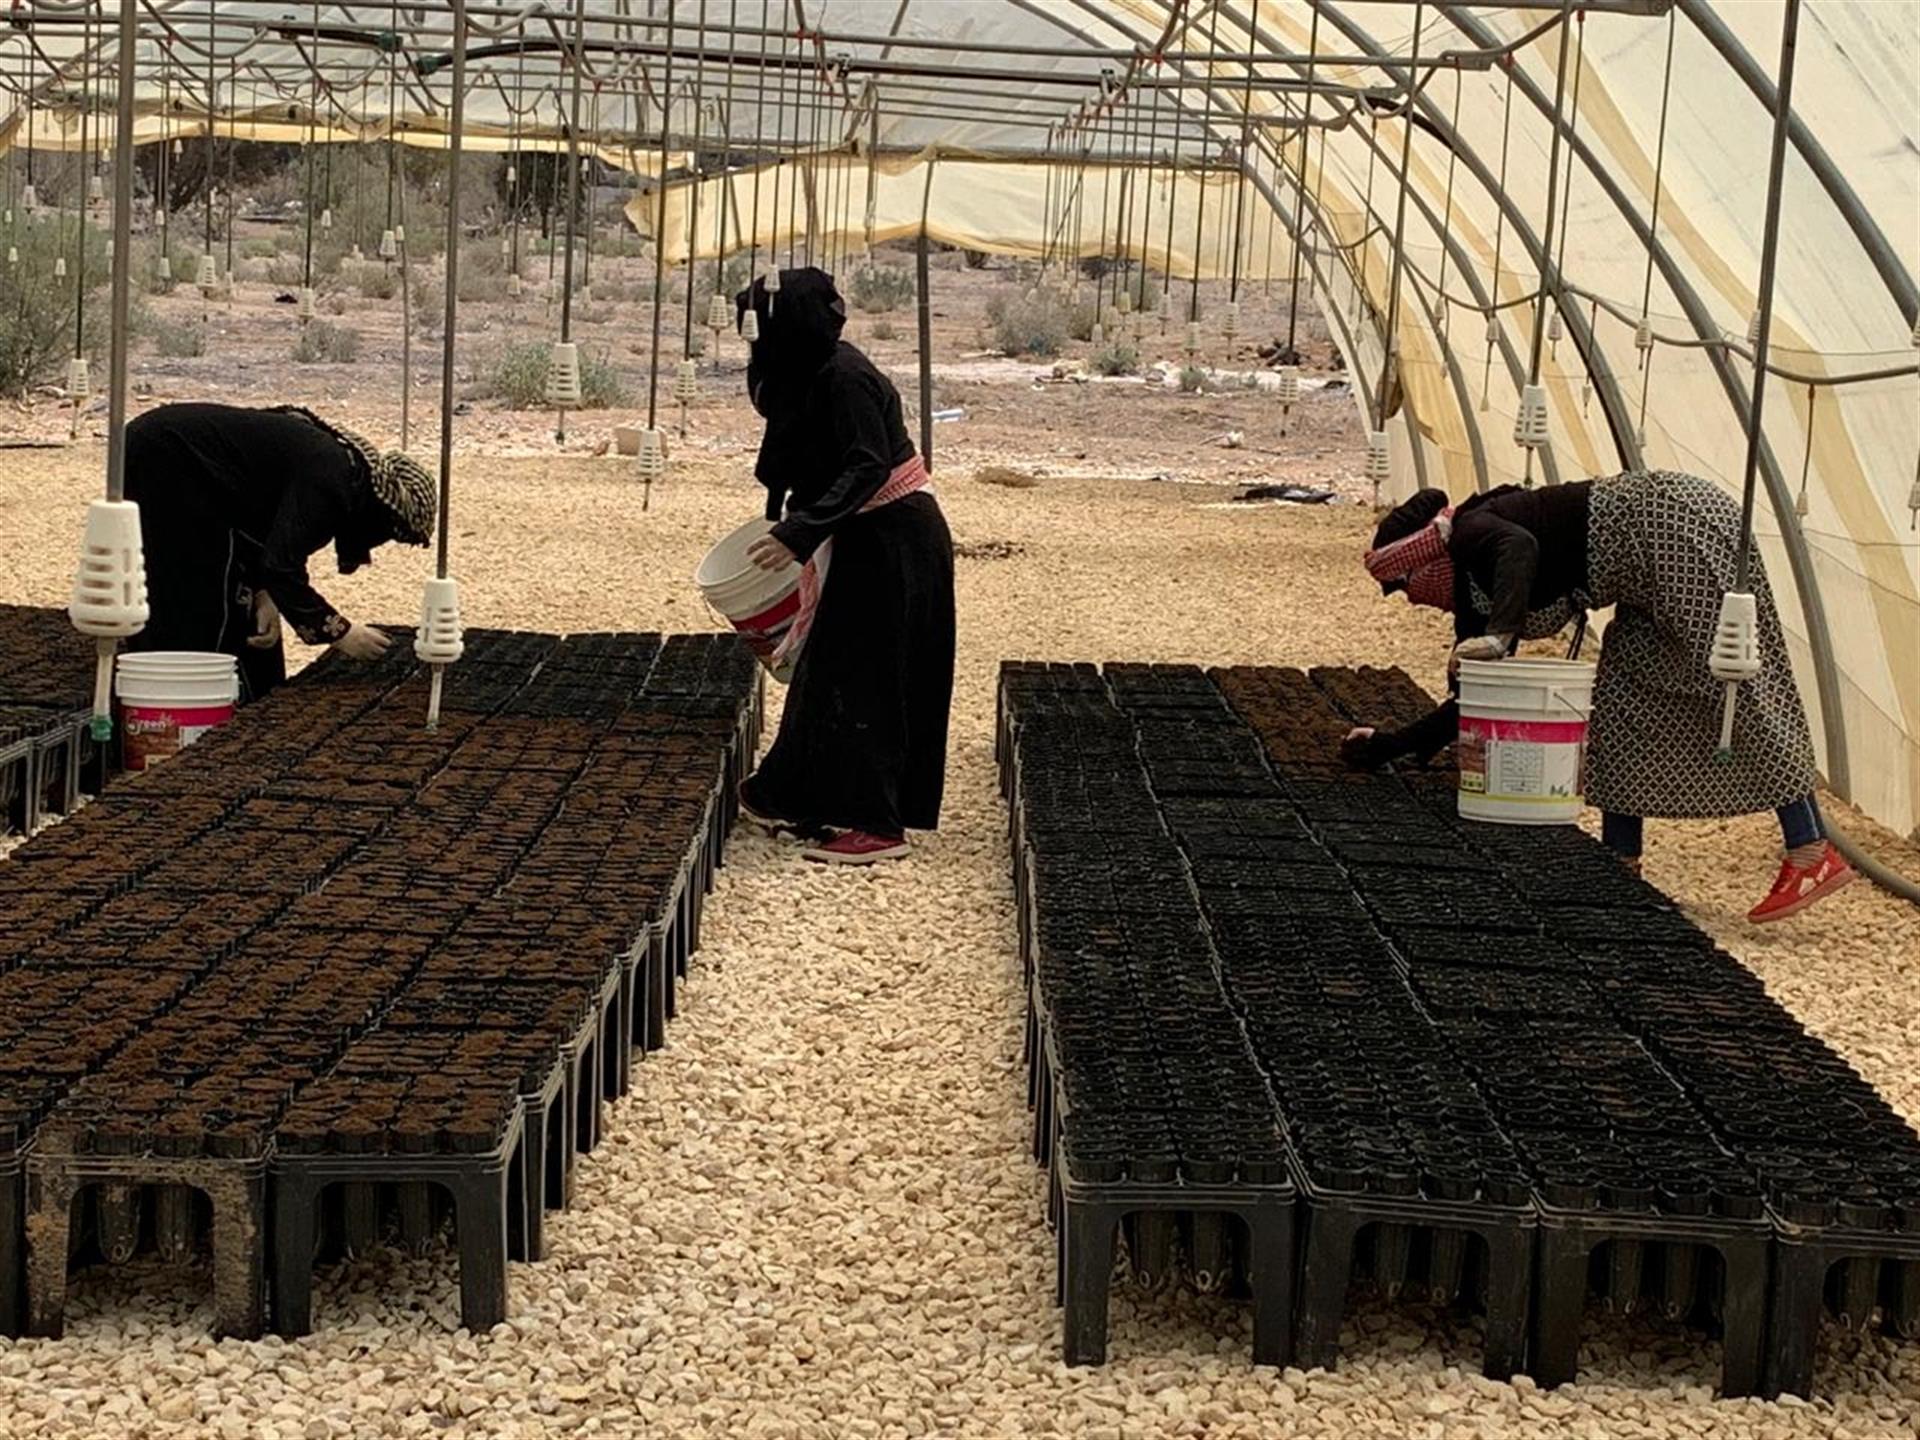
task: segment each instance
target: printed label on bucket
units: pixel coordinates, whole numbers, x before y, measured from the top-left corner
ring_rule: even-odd
[[[128,772],[139,772],[160,761],[173,756],[210,730],[232,719],[232,706],[186,709],[165,709],[142,706],[125,706],[123,713],[123,768]]]
[[[1458,749],[1459,784],[1461,792],[1506,801],[1556,803],[1580,799],[1583,794],[1587,723],[1583,722],[1523,722],[1462,715]]]

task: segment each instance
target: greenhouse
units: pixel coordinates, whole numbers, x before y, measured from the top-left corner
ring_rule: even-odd
[[[20,0],[0,35],[0,446],[0,998],[0,1433],[45,1436],[608,1435],[1908,1435],[1920,1416],[1920,387],[1920,11],[1849,0],[551,0],[458,4]]]

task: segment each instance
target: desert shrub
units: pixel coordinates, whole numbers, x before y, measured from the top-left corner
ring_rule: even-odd
[[[158,320],[154,325],[153,334],[157,353],[164,358],[198,358],[206,353],[207,340],[205,326],[198,322],[175,324]]]
[[[971,249],[963,249],[962,253],[965,267],[969,269],[981,269],[986,267],[990,258],[988,252]]]
[[[361,338],[356,330],[315,319],[304,326],[292,354],[293,361],[304,364],[325,363],[351,363],[359,357]]]
[[[914,298],[916,281],[905,268],[882,266],[864,266],[855,272],[850,288],[854,307],[869,314],[890,312]]]
[[[550,346],[542,341],[509,343],[480,382],[481,397],[497,399],[514,409],[544,408]],[[618,372],[603,354],[581,353],[582,409],[604,409],[623,404],[627,392]]]
[[[485,271],[471,271],[466,267],[464,255],[458,281],[458,297],[461,303],[497,303],[506,300],[506,280],[503,272],[496,269],[490,273]]]
[[[280,248],[275,239],[268,237],[251,237],[239,242],[239,256],[251,260],[269,260],[280,253]]]
[[[1200,366],[1188,364],[1179,371],[1178,385],[1181,392],[1192,394],[1203,393],[1208,387],[1208,376],[1206,370]]]
[[[370,261],[361,264],[357,269],[355,283],[362,298],[377,300],[392,300],[398,295],[400,282],[399,273],[382,262]]]
[[[1091,342],[1093,325],[1101,323],[1111,328],[1112,313],[1107,311],[1104,320],[1102,308],[1091,297],[1071,301],[1067,319],[1069,335],[1076,341]]]
[[[1116,340],[1108,343],[1089,358],[1089,368],[1102,376],[1118,376],[1135,374],[1138,370],[1139,356],[1137,349],[1131,344]]]
[[[0,233],[0,256],[8,246],[18,248],[18,263],[0,264],[0,396],[24,397],[34,386],[61,373],[74,352],[76,286],[80,277],[74,270],[76,235],[85,248],[86,307],[82,351],[92,356],[104,349],[109,316],[101,297],[110,275],[107,237],[98,227],[62,216],[37,223],[22,224]],[[56,261],[64,255],[70,268],[66,277],[55,276]]]
[[[1055,357],[1064,349],[1068,333],[1068,318],[1064,304],[1056,296],[1044,291],[1030,291],[1012,295],[996,294],[988,301],[987,316],[994,346],[1009,356]]]
[[[267,278],[273,285],[290,288],[297,288],[306,284],[307,270],[302,256],[298,254],[276,256],[269,261]]]
[[[329,315],[336,317],[344,316],[350,309],[350,299],[346,290],[334,290],[320,298],[320,308]]]
[[[871,333],[876,340],[888,341],[896,338],[897,330],[893,323],[890,319],[883,317],[874,322]]]
[[[198,252],[178,242],[163,249],[160,236],[156,234],[137,247],[134,272],[149,294],[169,294],[178,286],[192,283],[196,273]],[[160,259],[164,252],[170,260],[171,278],[163,279],[160,272]]]

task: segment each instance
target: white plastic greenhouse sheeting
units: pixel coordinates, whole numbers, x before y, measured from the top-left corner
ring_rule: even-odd
[[[1522,478],[1523,454],[1511,440],[1518,391],[1509,363],[1527,361],[1540,271],[1535,244],[1548,207],[1552,98],[1563,33],[1570,47],[1556,247],[1568,286],[1567,337],[1542,358],[1558,477],[1611,473],[1635,462],[1644,388],[1645,465],[1692,470],[1738,488],[1752,363],[1742,352],[1659,346],[1645,376],[1632,338],[1650,268],[1646,228],[1662,173],[1647,316],[1661,336],[1743,342],[1758,283],[1771,108],[1710,38],[1722,29],[1769,98],[1785,9],[1782,0],[1682,1],[1670,15],[1593,10],[1517,51],[1511,93],[1504,68],[1431,72],[1413,141],[1398,341],[1413,432],[1395,434],[1394,493],[1410,491],[1420,471],[1456,492]],[[734,46],[757,63],[699,68],[684,51],[699,41],[699,0],[676,0],[673,129],[680,149],[697,122],[741,149],[829,137],[876,142],[887,163],[877,197],[881,234],[915,232],[923,205],[931,234],[956,244],[1033,254],[1041,236],[1044,198],[1070,167],[1030,163],[1094,89],[1049,85],[1126,59],[1004,54],[979,45],[1260,55],[1262,80],[1303,77],[1315,7],[1291,0],[1254,0],[841,0],[805,7],[806,23],[848,36],[895,36],[894,44],[796,41],[792,0],[767,0],[773,39],[707,37],[710,52]],[[1813,149],[1788,148],[1773,341],[1775,366],[1813,377],[1914,366],[1914,259],[1920,248],[1920,6],[1835,0],[1802,8],[1793,108]],[[1907,505],[1920,453],[1920,378],[1818,390],[1776,379],[1766,411],[1766,440],[1791,495],[1807,456],[1805,543],[1826,613],[1848,760],[1844,787],[1865,810],[1903,832],[1920,820],[1920,538]],[[1301,92],[1244,88],[1245,65],[1221,58],[1211,78],[1213,151],[1238,148],[1243,100],[1256,117],[1248,173],[1291,210],[1301,167],[1322,302],[1340,313],[1357,379],[1378,378],[1393,256],[1402,121],[1361,119],[1312,133],[1303,168],[1297,129]],[[553,139],[565,118],[563,74],[552,53],[478,55],[467,124],[474,137]],[[1348,0],[1320,5],[1316,54],[1370,58],[1314,71],[1321,80],[1381,89],[1402,83],[1415,38],[1413,5]],[[372,52],[335,51],[334,98],[361,126],[433,132],[444,127],[445,70],[399,85],[399,115],[386,114],[388,60]],[[596,54],[603,153],[658,147],[658,108],[626,93],[664,80],[661,60],[632,52]],[[1554,17],[1551,8],[1431,4],[1421,7],[1421,56],[1515,41]],[[1810,626],[1780,534],[1786,523],[1763,485],[1756,521],[1824,755],[1826,718],[1812,671]],[[877,124],[796,99],[817,78],[758,65],[759,51],[853,58],[848,94],[881,99]],[[296,76],[304,63],[292,42],[247,27],[287,21],[282,4],[219,3],[215,32],[223,51],[252,38],[244,63]],[[1159,93],[1165,113],[1191,112],[1180,159],[1193,162],[1209,80],[1186,61],[1141,69],[1187,82]],[[935,99],[927,77],[862,73],[859,62],[947,63],[1002,75],[965,81],[992,96]],[[446,47],[448,6],[404,10],[408,55]],[[1209,202],[1198,251],[1202,274],[1217,273],[1236,206]],[[1608,384],[1583,404],[1586,369],[1574,334],[1594,323],[1593,367],[1618,385],[1617,427],[1607,422]],[[613,0],[586,0],[588,41],[666,36],[619,30]],[[560,6],[552,18],[484,19],[539,41],[570,33]],[[1242,272],[1263,274],[1268,218],[1252,204]],[[1475,293],[1497,295],[1504,346],[1491,360]],[[707,21],[760,25],[761,5],[707,0]],[[1119,120],[1141,150],[1152,93],[1141,90]],[[205,0],[165,6],[189,36],[209,23]],[[1195,264],[1191,226],[1176,219],[1172,266],[1184,274]],[[368,7],[326,5],[320,23],[367,26]],[[517,86],[553,92],[516,120],[506,101]],[[295,129],[312,90],[290,83],[281,100]],[[0,65],[26,65],[24,37],[0,37]],[[926,104],[985,106],[979,119],[916,112]],[[1664,152],[1659,143],[1670,37],[1674,56]],[[37,38],[55,56],[76,46],[71,31]],[[1850,192],[1863,220],[1851,225],[1835,194]],[[1462,145],[1451,151],[1441,133],[1457,112]],[[1113,250],[1083,224],[1081,250]],[[1861,229],[1892,254],[1877,268]],[[149,80],[140,97],[151,113],[161,88]],[[1321,95],[1316,118],[1349,103]],[[670,208],[669,250],[685,225]],[[911,38],[959,46],[914,51]],[[1104,135],[1092,151],[1095,196]]]

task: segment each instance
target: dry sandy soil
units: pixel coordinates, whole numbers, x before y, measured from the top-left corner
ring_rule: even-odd
[[[1717,1347],[1639,1319],[1591,1316],[1578,1384],[1553,1393],[1479,1380],[1474,1322],[1417,1308],[1359,1307],[1335,1374],[1253,1369],[1244,1313],[1197,1294],[1116,1295],[1109,1365],[1077,1371],[1061,1366],[1042,1178],[1026,1157],[1019,973],[991,734],[995,669],[1003,656],[1253,663],[1401,663],[1435,686],[1446,649],[1441,625],[1380,597],[1356,564],[1371,519],[1364,508],[1226,507],[1224,481],[1311,479],[1357,496],[1358,432],[1345,397],[1316,395],[1283,440],[1271,399],[1245,392],[1191,398],[1138,386],[1045,384],[963,360],[991,274],[941,271],[944,369],[940,403],[966,405],[966,420],[937,427],[938,490],[962,545],[987,547],[960,564],[961,648],[946,821],[904,864],[866,874],[820,873],[774,842],[743,837],[721,878],[670,1047],[648,1059],[601,1149],[584,1162],[577,1206],[550,1221],[550,1258],[512,1269],[512,1320],[488,1335],[459,1332],[450,1258],[382,1255],[321,1277],[311,1339],[210,1344],[205,1278],[150,1269],[81,1279],[62,1342],[0,1342],[0,1436],[296,1436],[448,1435],[1265,1437],[1912,1436],[1920,1427],[1920,1347],[1830,1334],[1813,1405],[1714,1400]],[[759,503],[748,472],[757,434],[732,365],[706,376],[687,439],[645,513],[629,462],[554,451],[546,418],[477,408],[461,421],[453,556],[469,623],[544,628],[699,628],[710,624],[686,579],[705,544]],[[1920,1121],[1920,929],[1897,903],[1859,886],[1804,919],[1761,934],[1739,918],[1770,877],[1777,838],[1767,820],[1654,827],[1649,872],[1911,1117]],[[136,365],[155,396],[301,400],[383,435],[393,416],[394,369],[375,342],[352,370],[284,365],[291,315],[248,295],[236,309],[226,358]],[[61,601],[85,502],[100,481],[103,447],[92,438],[61,452],[20,452],[0,477],[0,601]],[[322,586],[350,616],[406,621],[416,612],[426,554],[409,551]],[[975,482],[989,462],[1051,475],[1027,490]],[[20,434],[62,434],[67,414],[47,405],[13,418]],[[877,347],[884,363],[909,376],[910,321]],[[576,444],[590,449],[625,412],[576,420]],[[1920,856],[1880,836],[1877,847],[1912,874]],[[1228,427],[1247,432],[1242,450],[1208,443]],[[1163,473],[1203,487],[1112,478]]]

